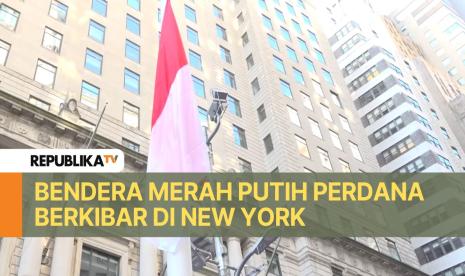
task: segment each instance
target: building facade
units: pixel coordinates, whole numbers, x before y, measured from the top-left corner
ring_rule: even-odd
[[[314,1],[294,0],[221,1],[211,0],[173,1],[191,69],[195,92],[198,96],[199,116],[208,135],[215,126],[209,120],[207,111],[212,100],[211,88],[229,92],[228,109],[220,130],[212,144],[212,164],[215,171],[296,172],[366,172],[381,170],[378,162],[383,146],[373,153],[373,134],[366,135],[367,112],[362,112],[353,95],[363,93],[346,88],[349,76],[340,72],[341,60],[334,57],[335,44],[326,36]],[[69,1],[4,0],[0,5],[0,147],[5,148],[85,148],[97,120],[107,106],[92,147],[122,149],[126,155],[126,172],[145,171],[153,96],[160,14],[159,1],[130,0],[117,2],[101,0]],[[164,268],[162,255],[153,251],[148,255],[146,245],[134,238],[2,238],[0,246],[0,275],[18,276],[140,275],[141,265],[150,273],[141,276],[158,275]],[[417,269],[418,263],[409,238],[316,239],[312,238],[283,239],[276,258],[271,260],[269,251],[253,258],[246,273],[263,275],[267,264],[271,262],[273,275],[425,275]],[[255,239],[223,238],[228,253],[225,259],[229,265],[236,267]],[[426,126],[409,110],[405,90],[396,98],[403,107],[390,116],[404,116],[417,126],[417,132],[403,133],[423,138]],[[431,143],[424,142],[420,148],[426,164],[445,169],[444,162],[439,162]],[[400,82],[401,77],[389,67],[383,75],[397,88],[403,88]],[[198,275],[217,275],[215,266],[209,264],[196,270]],[[385,66],[390,62],[382,51],[373,64]],[[193,240],[208,251],[212,246],[209,238]],[[328,218],[336,223],[343,223],[340,218]],[[382,169],[388,171],[393,165],[385,164]],[[373,43],[368,49],[380,50]],[[445,152],[443,157],[452,160]]]

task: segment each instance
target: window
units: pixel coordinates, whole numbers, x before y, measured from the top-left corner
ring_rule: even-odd
[[[196,15],[196,11],[192,8],[186,5],[185,6],[185,17],[192,22],[196,23],[197,21]]]
[[[204,98],[205,98],[206,94],[205,92],[205,88],[204,81],[194,76],[192,76],[193,82],[193,87],[195,92],[197,96]]]
[[[102,25],[90,19],[89,26],[88,36],[97,42],[102,43],[104,43],[105,37],[105,27]]]
[[[251,53],[246,59],[246,63],[249,70],[253,67],[255,63],[254,62],[253,56]]]
[[[455,156],[459,159],[461,159],[461,158],[460,154],[457,148],[452,146],[451,148],[452,152],[454,155]]]
[[[267,250],[266,249],[266,254],[267,262],[269,265],[269,274],[275,276],[282,276],[282,273],[279,261],[279,256],[277,251],[273,257],[273,251]]]
[[[85,64],[85,68],[92,72],[96,74],[101,75],[102,71],[102,68],[103,56],[89,49],[86,50]]]
[[[322,139],[322,135],[320,127],[318,122],[310,118],[308,118],[311,130],[313,135],[321,139]]]
[[[254,95],[258,93],[260,90],[261,89],[260,86],[258,78],[256,78],[251,82],[252,90]]]
[[[87,82],[83,81],[81,85],[81,100],[80,98],[81,103],[93,109],[98,109],[100,89],[97,87]]]
[[[272,139],[271,134],[269,134],[263,139],[265,148],[267,154],[271,153],[274,149],[273,143]]]
[[[301,91],[302,103],[304,107],[310,109],[308,110],[313,110],[313,107],[310,97],[306,94],[302,92]]]
[[[439,120],[439,117],[437,113],[434,109],[430,109],[432,115],[435,119]]]
[[[189,63],[192,67],[201,71],[203,70],[202,65],[202,60],[201,55],[191,50],[189,50],[189,55],[188,53],[189,59]]]
[[[328,152],[320,148],[318,148],[318,152],[319,154],[320,160],[323,166],[324,167],[330,170],[332,170],[332,166],[330,160]]]
[[[357,160],[362,161],[362,159],[359,149],[358,145],[350,141],[349,140],[349,144],[352,154]]]
[[[295,125],[299,127],[301,127],[301,125],[297,110],[289,106],[287,106],[288,113],[290,121]]]
[[[266,118],[267,117],[265,108],[263,104],[262,105],[261,104],[257,110],[257,112],[258,118],[260,123],[264,121]]]
[[[127,125],[128,126],[139,129],[139,108],[129,103],[125,102],[123,104],[123,123]]]
[[[43,39],[42,44],[43,47],[56,53],[60,53],[63,35],[47,27],[45,27],[44,35]]]
[[[245,33],[241,36],[242,44],[244,46],[248,44],[249,42],[249,38],[247,32]]]
[[[314,49],[315,56],[318,61],[323,64],[327,63],[325,61],[325,60],[324,56],[322,52],[316,49]]]
[[[187,27],[187,40],[192,43],[196,45],[199,45],[199,39],[198,32],[195,30],[189,27]]]
[[[297,143],[297,149],[300,155],[301,155],[307,158],[310,158],[310,156],[306,140],[305,139],[300,137],[300,136],[295,135],[296,145]]]
[[[341,115],[339,115],[339,118],[343,129],[350,133],[352,133],[351,129],[350,124],[347,118]]]
[[[220,47],[220,56],[223,61],[228,63],[230,64],[232,63],[230,50],[227,49],[221,46]]]
[[[226,29],[219,25],[216,25],[216,35],[217,37],[226,41],[228,40],[227,37]]]
[[[248,161],[241,158],[238,158],[239,163],[239,167],[242,173],[243,172],[252,172],[252,164]]]
[[[290,59],[295,62],[298,63],[298,60],[297,55],[294,49],[293,49],[289,47],[287,47],[287,54],[289,58]]]
[[[323,97],[324,97],[324,94],[320,83],[314,80],[312,80],[312,84],[314,89],[317,94]]]
[[[307,58],[304,58],[304,62],[307,70],[309,73],[314,73],[316,72],[313,62]]]
[[[336,106],[340,107],[341,109],[342,107],[342,103],[339,96],[336,92],[330,91],[330,93],[332,100]]]
[[[333,120],[330,110],[326,105],[320,104],[321,112],[322,110],[323,118],[324,118],[329,121],[333,121]]]
[[[82,251],[81,264],[80,271],[80,275],[96,275],[115,276],[119,276],[119,258],[118,258],[96,250],[89,247],[83,246]],[[123,142],[124,145],[124,139]]]
[[[269,30],[273,30],[273,27],[272,22],[270,18],[264,15],[262,15],[262,21],[266,29],[267,28]]]
[[[277,39],[273,36],[269,34],[268,35],[268,43],[270,47],[277,51],[279,51],[279,47]]]
[[[438,155],[439,160],[442,165],[449,170],[449,171],[454,172],[454,170],[449,160],[440,155]]]
[[[209,127],[209,118],[208,111],[200,107],[198,107],[198,114],[200,122],[202,127],[205,132],[206,136],[207,134],[206,132]]]
[[[228,86],[234,89],[238,88],[236,86],[236,84],[235,75],[227,70],[225,68],[224,70],[224,83]]]
[[[395,242],[391,240],[387,239],[386,238],[387,244],[387,245],[389,252],[390,256],[399,261],[400,261],[400,256]]]
[[[5,65],[7,60],[10,48],[11,47],[10,44],[7,43],[1,40],[0,41],[0,65]]]
[[[259,3],[259,7],[263,10],[267,10],[267,8],[266,1],[264,0],[259,0],[258,3]]]
[[[298,38],[298,43],[301,50],[302,52],[303,50],[303,52],[308,54],[309,53],[309,49],[305,41],[300,38]]]
[[[107,1],[103,0],[92,0],[92,10],[94,11],[102,16],[106,17],[107,13]]]
[[[286,28],[282,27],[280,28],[282,37],[289,42],[293,41],[291,39],[291,37],[289,32]]]
[[[283,95],[287,97],[292,98],[292,91],[290,86],[289,83],[286,82],[282,80],[280,80],[280,89]]]
[[[330,85],[334,85],[334,83],[333,79],[331,75],[331,73],[324,69],[322,69],[323,77],[326,82]]]
[[[445,138],[446,137],[448,139],[450,139],[450,137],[447,130],[443,127],[440,127],[441,131],[441,132]]]
[[[275,56],[273,56],[273,59],[276,70],[284,74],[286,73],[285,67],[283,61],[279,58]]]
[[[282,11],[278,9],[275,9],[275,13],[277,18],[283,23],[285,23],[285,19],[284,15]]]
[[[239,24],[242,24],[244,21],[244,17],[242,12],[237,16],[237,20]]]
[[[297,21],[293,20],[292,19],[292,24],[294,29],[297,33],[302,34],[302,29],[300,25]]]
[[[342,145],[338,134],[335,132],[331,130],[329,130],[330,137],[332,142],[335,147],[341,150],[342,150]]]
[[[37,98],[33,96],[30,96],[29,99],[29,103],[40,108],[44,110],[49,111],[51,105],[48,103]],[[1,246],[1,242],[0,244]]]
[[[388,100],[377,107],[368,113],[367,113],[366,117],[369,123],[371,124],[387,114],[396,107],[393,100],[391,99]]]
[[[313,43],[317,45],[319,44],[316,34],[310,31],[308,31],[308,32],[310,39],[312,42]]]
[[[125,50],[125,54],[127,58],[137,63],[140,63],[140,46],[134,43],[129,40],[126,40]]]
[[[311,21],[309,17],[306,15],[302,13],[301,15],[302,15],[303,20],[306,25],[311,25]]]
[[[140,76],[136,73],[126,68],[125,67],[124,76],[124,85],[125,89],[133,93],[138,94],[140,93]]]
[[[125,138],[122,138],[122,145],[127,148],[133,151],[138,152],[140,151],[140,145],[129,140]]]
[[[244,148],[247,149],[247,143],[245,134],[245,130],[235,125],[233,125],[233,136],[234,142],[235,144]]]
[[[213,5],[213,15],[217,18],[221,20],[225,19],[224,18],[222,9],[218,7],[215,5]]]
[[[290,3],[286,2],[286,4],[288,11],[291,15],[296,16],[296,13],[294,8]]]
[[[15,10],[4,4],[0,4],[0,25],[1,25],[10,30],[14,31],[16,28],[20,14],[19,12]]]
[[[230,96],[229,95],[227,99],[228,105],[228,110],[233,114],[239,117],[242,117],[241,112],[240,104],[239,100],[236,99]]]
[[[293,72],[294,78],[296,82],[302,85],[305,85],[305,82],[304,77],[301,71],[295,68],[293,68]]]
[[[45,86],[52,88],[53,88],[54,85],[57,68],[54,66],[50,64],[39,59],[37,65],[34,80]]]
[[[49,16],[61,22],[65,23],[67,18],[67,16],[68,6],[67,6],[60,2],[55,0],[52,0],[51,5],[49,11]]]
[[[134,34],[139,35],[140,35],[140,21],[136,18],[128,14],[126,20],[126,29]]]
[[[140,11],[140,0],[128,0],[128,6],[129,6],[134,9],[138,11]]]
[[[351,172],[350,165],[345,161],[341,159],[339,159],[339,163],[341,167],[341,172],[348,173],[350,173]]]

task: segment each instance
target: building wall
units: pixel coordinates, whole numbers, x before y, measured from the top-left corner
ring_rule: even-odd
[[[210,89],[224,90],[240,102],[241,116],[227,112],[219,132],[212,143],[214,171],[241,171],[240,159],[250,161],[253,171],[315,172],[342,171],[339,160],[346,161],[353,172],[379,170],[376,159],[332,50],[314,5],[315,1],[288,1],[294,6],[295,16],[284,1],[266,1],[267,7],[260,6],[260,1],[173,1],[186,52],[193,51],[202,56],[202,70],[192,67],[192,74],[204,82],[206,96],[198,98],[198,106],[207,111],[212,99]],[[6,0],[1,2],[21,13],[15,31],[0,27],[0,38],[11,45],[5,66],[0,66],[0,111],[0,144],[4,147],[61,148],[84,148],[92,129],[89,124],[95,124],[107,101],[108,105],[92,147],[114,147],[123,149],[127,157],[126,171],[144,171],[148,145],[159,27],[157,12],[159,8],[158,1],[143,1],[139,12],[122,3],[108,2],[107,16],[99,15],[91,9],[91,1],[61,1],[69,7],[66,25],[48,16],[50,1],[24,1]],[[411,250],[409,240],[394,238],[402,261],[396,261],[388,250],[385,237],[375,240],[359,239],[328,240],[295,238],[283,240],[279,257],[283,275],[332,275],[331,266],[335,265],[349,275],[423,275],[415,269],[417,262]],[[75,238],[73,248],[73,275],[79,275],[83,245],[119,258],[119,275],[139,275],[139,243],[137,239],[123,238]],[[0,254],[0,273],[17,274],[23,251],[23,239],[2,239]],[[58,67],[54,87],[46,87],[33,80],[38,58]],[[94,110],[81,103],[81,85],[83,80],[100,88],[99,106]],[[52,52],[41,46],[45,26],[63,34],[63,40],[60,54]],[[49,275],[54,256],[55,240],[44,238],[40,240],[44,254],[41,275]],[[102,74],[97,75],[84,68],[86,48],[100,53],[103,57]],[[140,128],[129,127],[123,120],[123,105],[125,101],[139,107]],[[124,88],[124,68],[140,74],[140,95],[132,93]],[[88,37],[88,26],[90,18],[106,27],[105,44],[97,43]],[[141,46],[140,65],[124,57],[124,42],[127,38]],[[140,19],[142,35],[138,36],[126,30],[126,13]],[[234,143],[233,124],[245,130],[247,149]],[[296,148],[295,134],[305,139],[310,157],[301,156]],[[197,31],[200,43],[196,45],[186,40],[187,26]],[[61,110],[59,105],[75,98],[78,102],[77,111]],[[236,88],[229,87],[224,81],[224,68],[235,75]],[[312,134],[308,117],[318,122],[322,133],[322,139]],[[220,58],[219,46],[230,49],[232,65]],[[332,169],[324,167],[317,148],[327,151]],[[292,89],[292,98],[284,96],[280,88],[280,80],[286,81]],[[294,108],[300,121],[300,127],[290,122],[287,106]],[[269,133],[273,139],[273,151],[266,154],[263,140]],[[342,151],[331,142],[329,130],[337,132],[341,141]],[[286,74],[276,71],[273,56],[281,58],[286,69]],[[266,109],[267,119],[260,123],[257,116],[257,108],[263,104]],[[30,101],[31,96],[50,104],[48,111],[38,108],[37,104]],[[267,40],[268,32],[277,38],[279,51],[272,49]],[[228,40],[217,37],[215,28],[217,24],[226,29]],[[195,10],[197,21],[193,22],[186,18],[186,5]],[[139,150],[124,149],[123,138],[139,145]],[[314,110],[304,107],[301,91],[309,96]],[[320,104],[328,106],[333,121],[324,119]],[[357,159],[349,146],[349,142],[357,144],[362,160]],[[299,83],[292,72],[294,67],[302,72],[305,83]],[[292,41],[285,41],[280,30],[281,25],[289,30]],[[223,19],[212,16],[213,4],[222,9]],[[256,77],[259,81],[261,90],[254,94],[250,84]],[[265,28],[262,15],[268,16],[273,24],[273,31]],[[263,254],[252,261],[256,267],[262,266],[266,258]],[[309,71],[304,64],[304,57],[313,62],[316,72]],[[344,130],[339,114],[348,119],[351,131]],[[242,252],[251,246],[253,239],[241,240]],[[286,47],[294,48],[298,62],[289,58]],[[308,54],[300,48],[298,37],[305,41],[309,49]],[[313,79],[321,84],[323,95],[319,95],[312,83]],[[254,65],[249,69],[245,60],[252,53]],[[342,107],[337,106],[330,92],[338,94]],[[279,20],[275,8],[284,12],[285,23]],[[324,79],[324,70],[331,74],[333,83]],[[326,61],[318,61],[316,50],[321,51]],[[206,269],[200,275],[214,275],[214,269]],[[291,19],[301,25],[302,33],[297,30]],[[246,32],[250,41],[244,45],[242,39]],[[158,254],[158,269],[162,268],[162,257]],[[378,244],[376,248],[368,248],[365,244]],[[215,127],[209,122],[209,133]],[[306,14],[311,22],[307,22],[302,14]],[[237,18],[242,13],[243,23]],[[309,31],[315,34],[316,42]]]

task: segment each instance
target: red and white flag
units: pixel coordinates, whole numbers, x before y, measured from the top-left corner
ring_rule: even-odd
[[[162,25],[158,57],[153,108],[151,136],[148,158],[147,172],[210,172],[210,166],[205,137],[201,127],[190,71],[183,45],[170,0],[167,0]],[[154,238],[153,242],[161,249],[171,252],[175,252],[180,238]]]

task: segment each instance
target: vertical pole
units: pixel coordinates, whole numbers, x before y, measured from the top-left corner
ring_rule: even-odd
[[[96,133],[100,124],[106,109],[108,103],[106,103],[100,115],[99,119],[93,132],[91,136],[87,145],[88,150],[89,149]]]
[[[193,276],[192,265],[191,249],[190,242],[190,238],[181,238],[178,246],[176,252],[172,253],[170,252],[166,252],[167,258],[167,276]]]
[[[74,238],[68,237],[57,237],[55,239],[51,269],[50,276],[72,275],[72,258],[73,254]]]
[[[43,246],[42,245],[42,238],[25,238],[24,241],[23,246],[18,273],[18,276],[39,276],[40,272]]]
[[[140,242],[140,276],[156,276],[158,271],[157,249],[155,247],[148,239],[150,238],[141,237]]]

